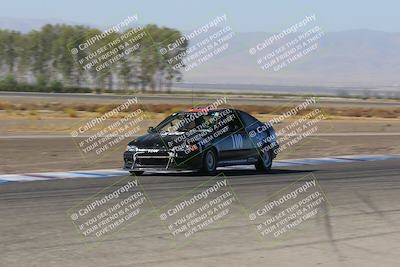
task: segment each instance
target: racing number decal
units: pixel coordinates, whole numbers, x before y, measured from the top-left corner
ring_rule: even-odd
[[[243,139],[242,135],[238,134],[234,134],[231,136],[233,145],[233,149],[241,149],[243,146]]]

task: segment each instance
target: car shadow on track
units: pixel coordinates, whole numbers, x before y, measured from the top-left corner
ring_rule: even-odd
[[[198,172],[186,173],[175,172],[161,173],[146,173],[142,175],[143,177],[150,176],[169,176],[190,177],[203,177],[207,176],[211,177],[223,174],[223,175],[228,176],[235,176],[264,175],[268,176],[269,175],[290,174],[303,173],[308,173],[316,171],[314,170],[299,170],[277,169],[271,169],[269,173],[262,172],[255,170],[218,170],[215,174],[211,175],[206,175],[202,173]]]

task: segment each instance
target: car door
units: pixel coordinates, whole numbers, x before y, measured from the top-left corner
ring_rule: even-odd
[[[244,126],[244,129],[246,133],[247,138],[250,142],[250,144],[249,148],[246,152],[247,156],[250,157],[258,156],[259,155],[259,151],[258,147],[264,142],[266,135],[266,133],[258,133],[257,129],[261,124],[262,123],[249,114],[245,112],[239,111],[239,115]]]
[[[247,159],[252,149],[252,144],[243,124],[240,119],[239,115],[236,110],[233,114],[234,117],[233,120],[228,123],[228,132],[221,137],[217,144],[219,152],[219,157],[220,161],[242,161]]]

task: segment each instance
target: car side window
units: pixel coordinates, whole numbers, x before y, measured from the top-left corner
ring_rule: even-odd
[[[255,128],[259,125],[259,121],[255,118],[247,113],[243,112],[240,112],[240,116],[242,120],[243,124],[246,128],[246,129],[250,129]]]
[[[234,116],[232,120],[230,121],[228,125],[229,125],[229,132],[236,132],[244,128],[240,121],[237,113],[235,112],[234,111],[232,115]]]

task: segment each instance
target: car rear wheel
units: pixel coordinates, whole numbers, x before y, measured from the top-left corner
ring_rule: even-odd
[[[143,171],[129,171],[131,174],[132,175],[140,176],[141,175],[145,172]]]
[[[214,150],[212,149],[210,149],[206,151],[204,156],[203,159],[203,172],[207,173],[208,174],[212,174],[216,172],[217,160],[216,154]]]
[[[260,154],[259,158],[255,166],[258,171],[267,172],[271,170],[272,164],[272,159],[271,152],[269,151],[262,151]]]

